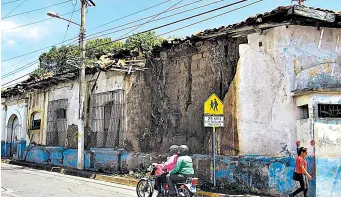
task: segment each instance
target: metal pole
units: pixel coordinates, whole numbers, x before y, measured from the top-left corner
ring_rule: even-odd
[[[216,131],[215,133],[216,128],[214,126],[213,128],[213,178],[214,188],[216,185]]]
[[[77,138],[78,136],[78,150],[77,169],[83,170],[84,168],[84,112],[85,112],[84,108],[85,94],[86,90],[85,75],[85,16],[86,2],[85,0],[81,0],[81,17],[80,38],[80,48],[81,52],[80,55],[81,65],[79,83],[79,118],[78,133]]]

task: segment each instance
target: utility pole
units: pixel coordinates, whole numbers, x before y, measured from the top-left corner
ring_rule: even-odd
[[[85,108],[84,110],[86,88],[85,77],[85,24],[85,16],[86,4],[86,0],[81,0],[81,16],[80,37],[80,59],[81,63],[80,67],[79,88],[79,113],[78,134],[77,136],[78,140],[78,150],[77,165],[77,169],[83,170],[84,168],[84,126]]]
[[[85,73],[86,68],[85,63],[85,54],[86,50],[85,47],[86,43],[85,36],[85,19],[86,13],[85,13],[87,5],[88,6],[95,6],[95,3],[91,0],[80,0],[81,2],[81,24],[76,23],[70,20],[64,18],[53,12],[48,12],[47,14],[48,16],[67,21],[76,25],[80,26],[80,44],[79,42],[80,48],[80,60],[81,64],[79,68],[79,109],[78,120],[79,118],[78,127],[78,132],[77,136],[78,142],[78,150],[77,165],[77,169],[81,169],[80,170],[84,169],[84,121],[87,116],[85,113],[87,112],[86,108],[87,106],[85,100],[85,95],[87,92],[87,85],[85,79],[86,78]]]

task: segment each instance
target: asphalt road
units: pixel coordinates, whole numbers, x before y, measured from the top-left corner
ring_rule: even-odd
[[[50,197],[52,196],[69,197],[125,197],[136,196],[135,188],[111,183],[73,176],[65,175],[58,173],[37,170],[19,166],[5,164],[1,163],[1,196],[6,197]]]

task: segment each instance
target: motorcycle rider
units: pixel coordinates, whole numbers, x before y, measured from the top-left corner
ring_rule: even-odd
[[[175,168],[165,177],[167,177],[167,181],[169,188],[169,195],[172,196],[176,196],[176,191],[175,187],[174,182],[185,181],[186,181],[186,179],[190,177],[194,177],[194,173],[193,164],[191,157],[188,156],[189,152],[189,148],[185,145],[180,145],[179,155]]]
[[[172,156],[168,157],[166,162],[161,164],[153,163],[154,166],[158,168],[167,172],[168,172],[172,171],[175,167],[177,162],[179,151],[179,146],[177,145],[172,145],[169,150],[171,155]],[[159,193],[158,192],[158,197],[161,196],[163,196],[161,192],[161,187],[162,183],[166,181],[166,173],[163,173],[163,174],[157,177],[155,184],[156,189]]]

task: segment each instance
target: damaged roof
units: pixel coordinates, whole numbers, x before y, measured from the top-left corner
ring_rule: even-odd
[[[171,41],[164,41],[161,46],[153,47],[152,54],[157,57],[160,53],[160,51],[171,48],[187,41],[198,41],[217,37],[227,35],[234,37],[245,36],[249,34],[257,32],[260,33],[264,30],[278,26],[289,25],[296,25],[337,28],[341,28],[341,13],[333,12],[335,11],[296,5],[291,6],[281,6],[269,12],[252,16],[241,22],[226,26],[205,30],[201,32],[183,39],[175,39]],[[99,71],[105,71],[112,70],[124,72],[144,71],[145,58],[139,58],[137,52],[124,50],[115,53],[102,56],[91,68],[87,68],[87,73],[93,73]],[[78,69],[75,69],[66,73],[55,75],[48,75],[44,77],[32,76],[27,80],[7,89],[2,90],[2,97],[5,97],[9,95],[21,93],[31,88],[36,89],[45,88],[52,84],[57,84],[69,80],[74,80],[78,75]]]
[[[155,47],[153,54],[155,55],[163,49],[169,48],[175,45],[183,43],[189,40],[193,41],[206,40],[204,39],[215,38],[224,35],[228,35],[232,37],[246,36],[246,35],[257,32],[260,33],[264,30],[278,26],[289,25],[314,26],[319,27],[341,28],[341,12],[338,13],[333,11],[317,8],[303,6],[297,5],[291,5],[289,6],[280,6],[271,11],[260,14],[256,14],[255,16],[251,16],[244,21],[226,26],[222,26],[217,28],[209,29],[203,31],[183,39],[175,39],[171,41],[165,41],[161,47]]]

